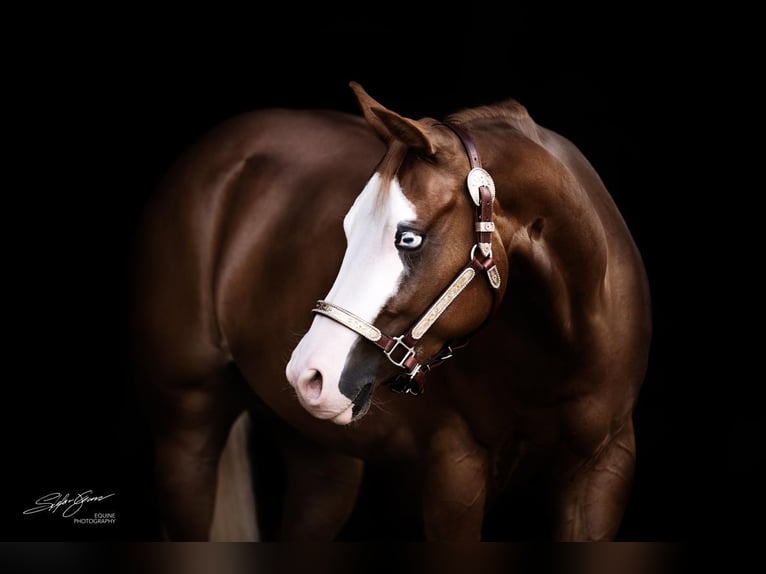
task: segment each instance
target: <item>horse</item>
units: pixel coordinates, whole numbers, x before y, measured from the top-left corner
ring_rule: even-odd
[[[350,83],[361,114],[330,110],[270,108],[245,113],[225,121],[196,142],[171,167],[148,203],[136,235],[133,335],[137,383],[153,430],[157,495],[167,538],[182,540],[258,539],[255,509],[259,497],[235,496],[228,512],[220,509],[226,493],[249,491],[225,486],[224,460],[239,460],[247,477],[246,448],[225,456],[236,435],[247,432],[241,417],[272,417],[291,432],[273,435],[285,464],[278,540],[335,540],[354,511],[366,467],[395,468],[413,488],[420,540],[480,540],[487,512],[503,493],[533,481],[543,489],[548,536],[554,540],[611,540],[616,536],[630,495],[636,458],[633,413],[647,367],[651,337],[651,309],[648,282],[641,254],[620,212],[597,172],[572,141],[536,123],[516,99],[459,110],[442,119],[407,117],[385,107],[355,82]]]

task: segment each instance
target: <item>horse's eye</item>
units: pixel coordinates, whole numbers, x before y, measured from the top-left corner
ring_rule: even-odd
[[[418,249],[421,246],[423,238],[419,233],[409,230],[405,231],[401,231],[397,233],[395,243],[397,249],[410,251]]]

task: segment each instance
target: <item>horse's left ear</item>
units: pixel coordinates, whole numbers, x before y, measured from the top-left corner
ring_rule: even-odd
[[[367,94],[361,86],[354,81],[349,84],[356,96],[366,120],[387,143],[394,139],[402,142],[416,152],[426,156],[433,156],[436,152],[436,146],[434,142],[433,134],[430,127],[421,122],[406,118],[386,108]]]

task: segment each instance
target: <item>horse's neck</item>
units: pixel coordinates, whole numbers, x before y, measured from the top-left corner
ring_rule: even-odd
[[[606,234],[586,188],[587,183],[577,178],[576,171],[540,143],[515,130],[507,130],[505,141],[485,142],[485,165],[495,179],[499,206],[497,219],[508,259],[522,258],[529,264],[539,280],[547,280],[550,292],[566,321],[576,322],[578,313],[587,313],[600,298],[606,269],[607,251]]]

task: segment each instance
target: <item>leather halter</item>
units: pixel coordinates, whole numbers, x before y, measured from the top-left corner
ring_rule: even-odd
[[[492,208],[495,194],[494,183],[490,175],[482,168],[477,148],[468,134],[460,126],[445,123],[461,141],[467,153],[471,167],[466,180],[468,190],[475,205],[475,244],[471,250],[468,263],[435,301],[407,332],[398,336],[387,335],[372,324],[345,309],[327,301],[319,300],[312,311],[331,319],[360,335],[380,348],[391,362],[406,371],[389,384],[394,391],[416,395],[422,393],[422,386],[426,373],[452,356],[456,344],[447,344],[427,361],[419,362],[416,356],[416,344],[454,301],[479,273],[486,273],[493,297],[493,306],[490,316],[499,303],[500,274],[492,258],[491,236],[495,229],[492,217]],[[467,344],[467,339],[460,346]]]

